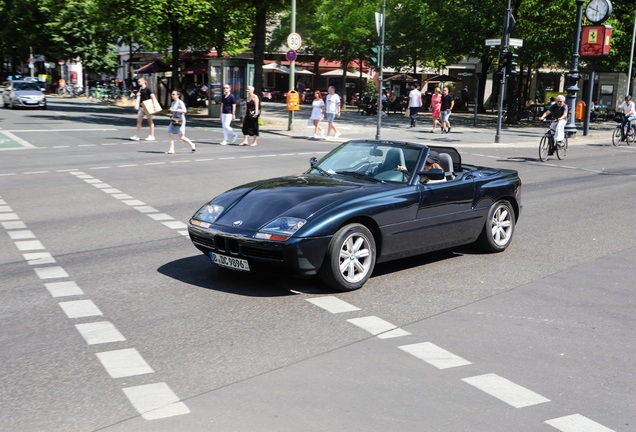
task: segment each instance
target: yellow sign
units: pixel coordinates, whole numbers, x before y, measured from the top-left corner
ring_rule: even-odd
[[[588,44],[595,44],[597,43],[598,35],[598,30],[596,29],[591,29],[589,32],[588,40]]]
[[[295,90],[290,90],[287,94],[287,109],[290,110],[299,110],[300,100],[299,93]]]

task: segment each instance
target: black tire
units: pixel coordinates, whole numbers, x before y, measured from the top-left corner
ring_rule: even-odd
[[[329,245],[325,259],[319,273],[320,278],[327,286],[343,291],[349,291],[357,289],[363,286],[372,274],[376,259],[376,247],[373,235],[365,226],[357,223],[345,226],[336,232]]]
[[[556,145],[556,153],[559,160],[563,160],[566,156],[568,147],[568,137],[564,135],[564,140],[562,141],[560,145]]]
[[[541,139],[539,149],[539,159],[543,162],[544,162],[548,160],[550,145],[550,138],[546,135],[544,135]]]
[[[488,216],[478,242],[479,246],[486,251],[491,252],[502,252],[510,245],[513,236],[516,221],[514,211],[510,203],[506,200],[501,200],[492,205],[488,213]]]
[[[524,110],[521,114],[520,118],[520,122],[523,124],[528,124],[533,122],[534,120],[534,114],[532,111],[528,110]]]
[[[612,135],[612,143],[615,147],[616,146],[620,145],[621,135],[621,129],[620,124],[615,130],[613,134]]]
[[[632,127],[632,135],[628,136],[627,135],[626,143],[627,141],[627,145],[631,145],[635,143],[636,143],[636,132],[634,129],[634,127]]]

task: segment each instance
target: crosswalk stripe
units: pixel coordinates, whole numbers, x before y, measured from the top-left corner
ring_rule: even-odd
[[[516,408],[521,408],[547,402],[551,401],[550,400],[530,390],[516,384],[508,380],[493,373],[461,379],[465,382],[491,395]]]

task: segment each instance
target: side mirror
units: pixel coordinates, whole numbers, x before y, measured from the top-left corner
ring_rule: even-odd
[[[310,167],[314,167],[318,162],[318,159],[316,157],[312,157],[311,159],[310,157]]]
[[[430,169],[427,171],[421,171],[417,173],[420,176],[425,176],[429,178],[431,180],[440,180],[445,179],[445,172],[441,169]]]

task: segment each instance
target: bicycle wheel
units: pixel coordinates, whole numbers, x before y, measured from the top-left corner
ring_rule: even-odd
[[[612,135],[612,143],[614,146],[618,146],[620,144],[621,136],[621,126],[619,125],[615,130],[613,134]]]
[[[541,138],[541,139],[539,147],[539,157],[542,162],[544,162],[548,160],[550,141],[549,136],[545,135]]]
[[[519,118],[521,124],[528,124],[533,122],[534,120],[534,115],[532,111],[528,110],[523,110]]]
[[[635,143],[636,143],[636,129],[635,131],[633,126],[632,128],[632,135],[627,136],[626,140],[627,144],[627,145],[631,145]]]
[[[563,160],[566,157],[568,145],[568,139],[567,135],[566,135],[561,143],[556,145],[556,153],[559,160]]]

